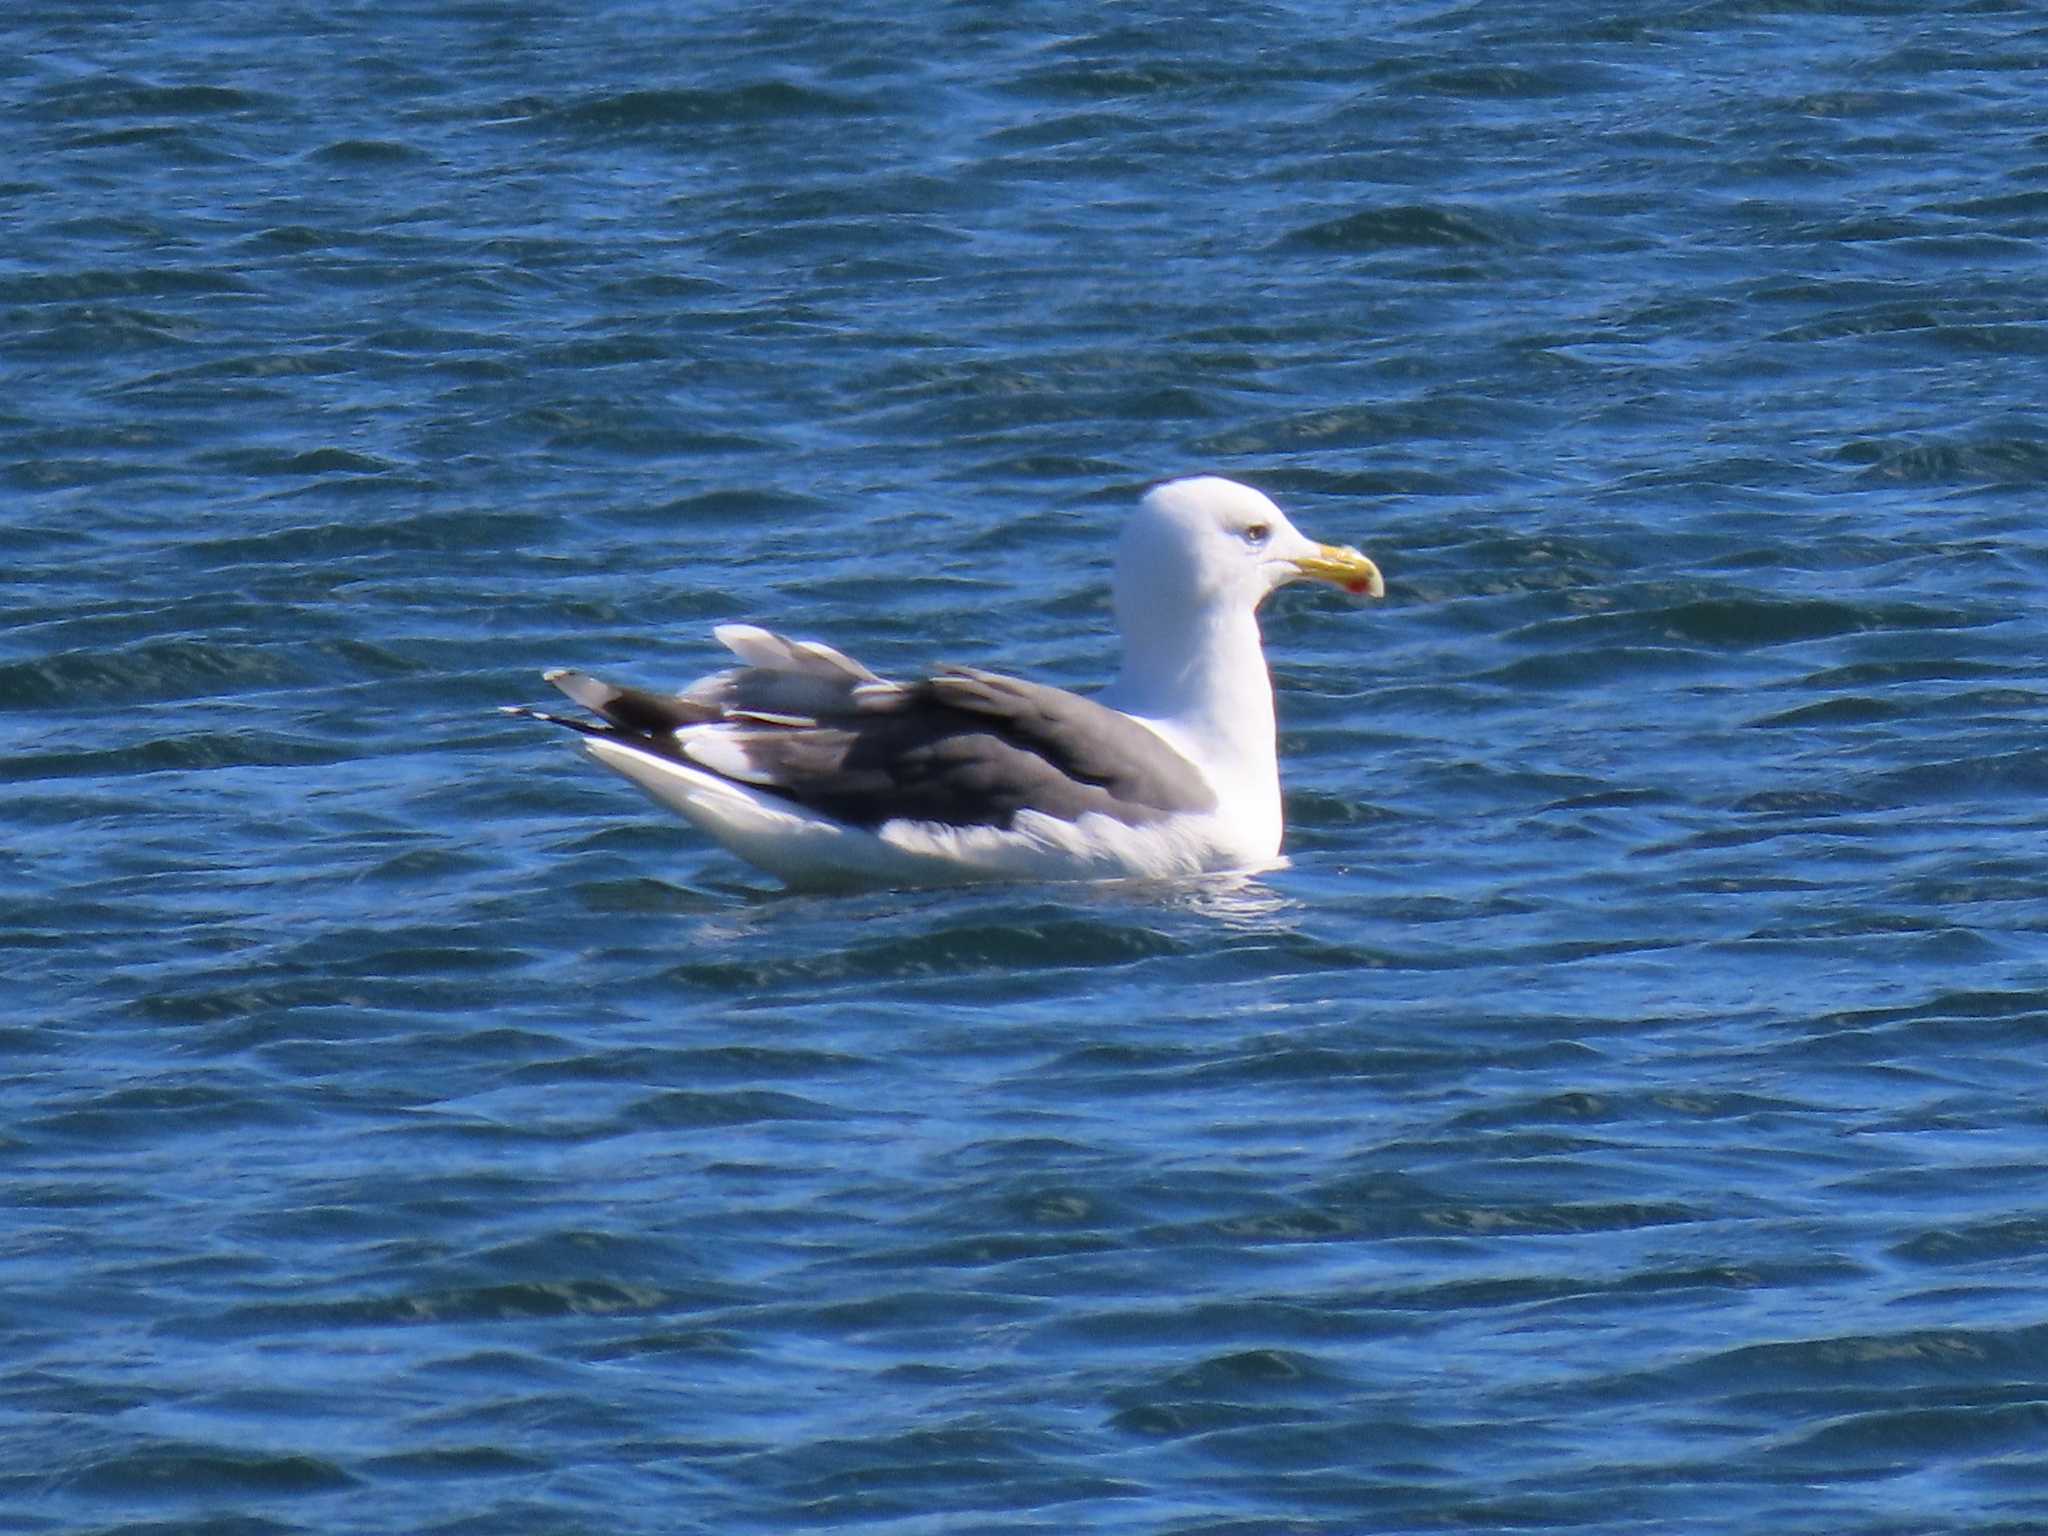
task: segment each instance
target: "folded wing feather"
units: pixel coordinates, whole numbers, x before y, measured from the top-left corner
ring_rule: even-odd
[[[1066,691],[961,666],[909,685],[890,682],[829,646],[786,639],[751,625],[726,625],[715,634],[745,665],[703,678],[677,696],[620,687],[574,672],[549,674],[558,689],[608,722],[603,734],[636,749],[699,767],[854,825],[872,827],[895,820],[1007,827],[1021,810],[1069,820],[1094,812],[1135,824],[1215,808],[1215,794],[1198,769],[1140,722]]]

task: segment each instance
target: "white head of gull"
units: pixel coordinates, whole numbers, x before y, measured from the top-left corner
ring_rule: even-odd
[[[579,731],[584,749],[740,856],[795,885],[922,884],[965,880],[1164,878],[1270,866],[1283,837],[1273,700],[1255,611],[1268,594],[1304,577],[1377,598],[1385,592],[1379,569],[1357,550],[1313,543],[1260,491],[1222,478],[1201,477],[1163,483],[1144,497],[1120,539],[1112,595],[1125,650],[1118,680],[1095,699],[977,669],[949,666],[915,682],[886,681],[828,645],[786,639],[751,625],[721,625],[714,634],[743,663],[669,695],[613,685],[574,671],[549,672],[547,680],[600,718],[594,722],[513,709]]]
[[[1268,497],[1252,488],[1216,476],[1169,481],[1147,494],[1126,526],[1119,548],[1112,595],[1125,649],[1122,670],[1100,702],[1143,721],[1202,769],[1225,806],[1248,868],[1271,861],[1279,852],[1282,828],[1273,697],[1256,612],[1270,592],[1304,577],[1326,580],[1378,598],[1385,592],[1380,572],[1357,551],[1320,545],[1303,536]]]

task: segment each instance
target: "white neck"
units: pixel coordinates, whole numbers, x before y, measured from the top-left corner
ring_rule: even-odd
[[[1269,858],[1279,847],[1281,824],[1273,697],[1256,617],[1248,607],[1226,608],[1126,616],[1123,668],[1116,682],[1101,697],[1101,702],[1142,719],[1203,768],[1217,794]]]

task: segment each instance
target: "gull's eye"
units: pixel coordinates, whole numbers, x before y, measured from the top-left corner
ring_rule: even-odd
[[[1254,546],[1262,546],[1269,540],[1272,530],[1269,524],[1262,522],[1248,524],[1244,529],[1242,535],[1248,543]]]

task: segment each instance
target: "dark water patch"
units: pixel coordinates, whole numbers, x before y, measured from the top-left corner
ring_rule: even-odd
[[[275,476],[292,478],[339,475],[377,475],[389,473],[399,468],[397,464],[371,456],[333,447],[326,447],[285,452],[269,449],[234,450],[221,456],[238,473],[254,478]]]
[[[372,138],[346,138],[332,142],[312,152],[312,158],[332,165],[380,168],[428,162],[430,157],[416,146],[397,140]]]
[[[704,913],[723,909],[726,899],[679,888],[665,881],[643,878],[631,880],[601,880],[577,882],[572,887],[585,906],[593,912],[627,915]]]
[[[766,1121],[807,1121],[839,1118],[835,1111],[807,1097],[778,1091],[757,1089],[720,1092],[704,1092],[675,1089],[649,1096],[625,1111],[621,1118],[625,1128],[632,1130],[684,1130],[745,1125]]]
[[[1921,1232],[1892,1250],[1901,1259],[1928,1265],[1947,1266],[1998,1265],[2009,1262],[2032,1260],[2048,1248],[2048,1222],[2033,1216],[1981,1222],[1964,1227]]]
[[[318,567],[332,561],[385,553],[437,554],[456,557],[517,546],[538,538],[548,523],[538,512],[525,509],[481,509],[413,513],[401,517],[305,523],[226,537],[202,537],[191,540],[183,552],[185,560],[206,568]]]
[[[436,1447],[367,1458],[355,1464],[357,1473],[365,1479],[411,1481],[469,1480],[543,1474],[550,1464],[545,1457],[495,1445],[474,1444]]]
[[[1706,1212],[1676,1205],[1582,1202],[1515,1204],[1459,1200],[1425,1189],[1391,1192],[1382,1180],[1372,1179],[1333,1188],[1325,1200],[1209,1222],[1188,1233],[1235,1245],[1311,1244],[1423,1237],[1494,1238],[1533,1238],[1632,1231],[1644,1228],[1692,1225],[1706,1220]]]
[[[112,383],[105,393],[116,402],[147,400],[162,410],[182,406],[211,411],[239,406],[265,406],[272,412],[281,411],[292,390],[291,380],[302,378],[344,378],[355,371],[351,361],[316,350],[294,356],[247,355],[165,368]],[[236,450],[220,450],[215,462],[228,469],[241,462]]]
[[[402,974],[388,977],[381,972],[382,949],[374,943],[341,951],[332,959],[307,959],[287,931],[263,936],[287,952],[281,961],[246,960],[232,969],[245,973],[223,983],[218,972],[204,972],[192,979],[166,977],[160,965],[135,989],[137,1009],[160,1023],[205,1027],[204,1048],[226,1054],[242,1048],[264,1048],[288,1057],[293,1053],[320,1055],[305,1044],[304,1030],[323,1041],[347,1040],[358,1033],[376,1035],[399,1025],[403,1018],[435,1014],[462,1017],[474,1013],[478,983],[402,970],[408,947],[394,949]],[[524,969],[515,954],[474,951],[461,957],[468,968],[491,974]],[[127,913],[126,930],[161,918],[145,910]],[[280,1065],[313,1070],[336,1063],[286,1059]],[[430,950],[410,952],[413,959],[432,961]],[[256,948],[253,937],[237,947]]]
[[[1091,145],[1129,130],[1133,121],[1128,113],[1091,108],[1072,111],[1047,113],[1022,122],[1002,127],[989,134],[988,141],[992,146],[1008,150],[1039,150]]]
[[[1487,401],[1456,392],[1444,392],[1417,399],[1321,410],[1305,415],[1257,421],[1203,439],[1198,446],[1204,452],[1227,456],[1369,445],[1390,438],[1440,437],[1453,438],[1518,432],[1538,419],[1537,413],[1525,407]]]
[[[779,446],[771,436],[729,432],[648,421],[628,422],[615,419],[598,420],[581,409],[547,406],[532,412],[520,424],[538,435],[553,449],[589,453],[597,456],[665,462],[680,456],[753,455],[771,453]]]
[[[1371,1081],[1400,1080],[1413,1074],[1447,1066],[1447,1054],[1418,1043],[1351,1050],[1307,1045],[1289,1046],[1274,1044],[1223,1059],[1193,1062],[1175,1071],[1175,1078],[1185,1077],[1199,1083],[1257,1083],[1292,1082],[1317,1087],[1361,1079]]]
[[[193,1442],[161,1441],[125,1451],[102,1455],[62,1476],[61,1485],[68,1495],[90,1499],[146,1499],[188,1503],[221,1496],[294,1497],[338,1492],[356,1485],[358,1481],[330,1459],[309,1455],[235,1451]]]
[[[852,1054],[794,1047],[735,1044],[708,1048],[631,1051],[612,1046],[586,1056],[526,1062],[510,1074],[510,1080],[548,1084],[599,1081],[742,1082],[804,1080],[860,1074],[876,1064]]]
[[[1100,1233],[1020,1232],[992,1232],[930,1243],[877,1255],[862,1266],[894,1271],[900,1268],[980,1270],[1012,1265],[1046,1267],[1041,1261],[1052,1261],[1062,1267],[1075,1258],[1114,1250],[1123,1246],[1114,1239]]]
[[[350,754],[297,738],[230,730],[151,740],[103,751],[53,751],[0,759],[0,782],[43,782],[72,778],[91,778],[243,768],[313,768],[345,761]]]
[[[941,223],[882,211],[848,214],[841,205],[809,210],[779,202],[761,211],[759,225],[722,237],[711,245],[719,256],[748,260],[770,259],[799,252],[810,262],[831,262],[835,279],[929,281],[938,277],[944,268],[915,255],[954,238]]]
[[[1119,1393],[1112,1401],[1115,1410],[1109,1425],[1120,1433],[1151,1440],[1173,1440],[1214,1435],[1224,1431],[1269,1425],[1299,1426],[1313,1422],[1313,1415],[1286,1406],[1184,1397],[1154,1396],[1135,1389]]]
[[[258,1095],[255,1084],[240,1092],[194,1084],[129,1088],[107,1093],[26,1123],[25,1128],[35,1135],[90,1141],[159,1136],[189,1131],[273,1128],[302,1123],[302,1117],[287,1107]]]
[[[786,80],[763,80],[741,84],[590,92],[564,105],[545,98],[529,98],[507,103],[497,113],[498,119],[604,141],[619,139],[660,141],[702,129],[730,132],[793,121],[858,121],[872,115],[874,102],[854,93]]]
[[[1900,719],[1914,713],[1909,705],[1864,697],[1850,697],[1824,700],[1759,717],[1746,723],[1759,728],[1827,728],[1881,723]]]
[[[729,991],[735,986],[788,986],[862,978],[952,978],[963,974],[1117,967],[1184,951],[1184,945],[1169,934],[1139,925],[1085,922],[1076,918],[1042,917],[995,924],[979,922],[947,927],[936,932],[868,940],[835,954],[797,954],[758,968],[753,963],[706,959],[687,962],[671,973],[678,978]]]
[[[1862,661],[1820,670],[1802,680],[1802,686],[1817,691],[1848,691],[1925,683],[1950,683],[2009,675],[2008,670],[1996,664],[1954,655],[1906,656],[1890,659]]]
[[[2048,441],[2035,438],[1996,438],[1964,443],[1918,442],[1905,444],[1863,441],[1844,446],[1840,454],[1844,462],[1861,466],[1861,475],[1873,481],[1923,485],[2037,486],[2048,480]]]
[[[134,306],[115,304],[66,304],[60,309],[46,308],[35,327],[18,333],[10,348],[17,356],[40,355],[54,359],[98,357],[115,350],[150,352],[163,348],[189,345],[201,339],[202,330],[190,320]],[[96,446],[92,436],[75,433],[46,433],[27,439],[22,445],[35,455]]]
[[[1520,243],[1512,224],[1490,211],[1423,205],[1404,205],[1364,210],[1300,227],[1283,237],[1281,248],[1318,252],[1362,254],[1413,248],[1488,249]]]
[[[71,153],[133,149],[144,151],[151,164],[226,168],[246,163],[246,157],[225,146],[217,134],[181,124],[150,124],[108,129],[76,130],[63,135],[62,147]]]
[[[765,525],[796,522],[813,518],[828,510],[818,499],[767,488],[720,487],[651,505],[610,508],[600,515],[603,521],[626,527],[641,527],[672,531],[681,536],[694,532],[737,532]]]
[[[305,673],[295,661],[272,646],[252,643],[214,643],[190,639],[165,639],[107,651],[75,651],[35,661],[0,665],[0,706],[21,709],[79,709],[216,696],[284,686],[305,680]]]
[[[514,1273],[532,1276],[549,1275],[566,1280],[596,1270],[619,1282],[629,1275],[644,1282],[658,1276],[673,1277],[689,1268],[687,1247],[634,1232],[616,1229],[581,1228],[538,1232],[482,1249],[464,1261],[481,1273]]]
[[[1540,65],[1499,65],[1483,67],[1429,69],[1411,77],[1406,84],[1424,93],[1481,100],[1531,101],[1618,89],[1628,84],[1626,75],[1590,64],[1558,62]]]
[[[1877,804],[1949,803],[1956,797],[2033,797],[2048,789],[2048,750],[2028,749],[1918,764],[1863,777],[1858,787]]]
[[[580,338],[541,349],[539,360],[548,367],[589,370],[644,363],[666,355],[666,345],[652,338],[631,334],[619,334],[609,336]]]
[[[995,1232],[1013,1236],[1052,1234],[1075,1235],[1128,1226],[1136,1215],[1101,1188],[1064,1181],[1050,1182],[1038,1176],[1004,1178],[968,1186],[959,1197],[932,1218],[941,1230],[979,1234]]]
[[[985,1463],[974,1458],[952,1463],[899,1459],[907,1448],[891,1441],[877,1450],[890,1470],[879,1475],[871,1468],[855,1470],[842,1477],[800,1481],[789,1490],[799,1519],[839,1521],[919,1520],[936,1513],[986,1516],[1064,1507],[1078,1501],[1131,1499],[1141,1495],[1144,1487],[1095,1474],[1069,1471],[1008,1473],[991,1485]]]
[[[1048,1071],[1075,1073],[1100,1080],[1122,1079],[1130,1076],[1177,1070],[1201,1060],[1200,1055],[1188,1047],[1159,1042],[1136,1043],[1085,1043],[1061,1053],[1050,1065]]]
[[[1969,1330],[1936,1330],[1840,1335],[1796,1339],[1718,1351],[1632,1381],[1611,1383],[1609,1389],[1629,1400],[1666,1397],[1675,1391],[1687,1398],[1723,1396],[1770,1411],[1772,1403],[1857,1401],[1857,1388],[1874,1390],[1895,1401],[1900,1394],[1959,1391],[1983,1380],[1986,1367],[1994,1363],[1999,1378],[2012,1381],[2039,1352],[2038,1329],[1982,1334]]]
[[[447,881],[480,872],[488,867],[488,860],[460,850],[443,849],[410,849],[394,855],[362,873],[358,878],[366,882],[416,886],[445,885]]]
[[[23,305],[88,304],[254,294],[255,285],[233,274],[206,267],[164,266],[88,269],[59,273],[18,273],[0,276],[0,302]]]
[[[170,85],[113,73],[102,73],[37,92],[29,108],[30,115],[49,121],[94,120],[118,116],[200,116],[278,109],[284,103],[276,96],[218,85]]]
[[[853,1299],[774,1309],[763,1321],[770,1332],[789,1332],[805,1337],[822,1336],[882,1349],[884,1339],[940,1335],[959,1328],[1004,1328],[1016,1326],[1039,1309],[1032,1303],[997,1291],[925,1289],[884,1289]]]
[[[1452,1124],[1477,1128],[1512,1128],[1536,1125],[1597,1125],[1645,1120],[1749,1120],[1763,1116],[1810,1110],[1790,1101],[1743,1094],[1652,1093],[1619,1097],[1583,1092],[1565,1092],[1526,1102],[1509,1102],[1457,1117]]]
[[[1590,682],[1608,682],[1703,670],[1699,653],[1670,646],[1609,646],[1577,653],[1530,657],[1490,670],[1482,679],[1490,685],[1510,689],[1535,688],[1564,691],[1578,690]]]
[[[2029,1448],[2048,1425],[2048,1403],[1989,1403],[1891,1408],[1849,1414],[1786,1439],[1768,1450],[1767,1465],[1783,1468],[1789,1477],[1816,1466],[1859,1468],[1874,1476],[1919,1469],[1931,1458],[1950,1460],[1960,1457],[1995,1459]]]
[[[1081,56],[1018,72],[1007,80],[1008,91],[1037,100],[1107,102],[1141,102],[1151,98],[1181,98],[1207,88],[1236,83],[1234,74],[1216,60],[1197,57],[1136,63],[1127,57],[1092,58]],[[1066,45],[1062,52],[1083,54],[1101,46],[1102,39],[1090,38]],[[1138,117],[1118,114],[1110,120],[1124,135],[1143,124]]]
[[[1214,1394],[1270,1400],[1317,1396],[1353,1385],[1347,1373],[1330,1368],[1309,1354],[1289,1349],[1253,1349],[1214,1356],[1168,1374],[1156,1384],[1167,1393]]]
[[[186,1322],[178,1331],[202,1340],[294,1335],[308,1331],[414,1328],[435,1330],[452,1325],[509,1324],[577,1318],[635,1317],[660,1312],[688,1300],[691,1295],[588,1278],[557,1281],[535,1281],[416,1291],[372,1298],[302,1303],[250,1303],[226,1307],[216,1316]]]
[[[1355,1386],[1347,1377],[1305,1352],[1264,1347],[1214,1356],[1144,1383],[1118,1389],[1107,1400],[1115,1412],[1110,1424],[1121,1432],[1149,1439],[1177,1439],[1212,1435],[1222,1431],[1288,1425],[1307,1430],[1319,1422],[1318,1410]],[[1384,1457],[1394,1449],[1383,1443],[1375,1448]]]
[[[1369,827],[1402,819],[1400,813],[1387,807],[1349,800],[1339,796],[1300,790],[1286,798],[1289,828],[1304,831],[1317,828]]]
[[[2048,190],[2025,190],[1963,199],[1937,205],[1935,211],[1958,217],[1976,219],[2018,215],[2016,234],[2038,234],[2048,227],[2041,222],[2048,216]]]
[[[1834,309],[1773,334],[1769,339],[1778,343],[1821,342],[1889,335],[1929,335],[1941,329],[1953,312],[1942,309],[1940,295],[1916,290],[1908,297],[1880,298],[1849,307]],[[1842,295],[1833,286],[1810,289],[1778,289],[1758,296],[1782,302],[1817,304]],[[1844,450],[1845,457],[1869,449],[1854,446]]]
[[[589,1352],[589,1358],[601,1362],[614,1360],[629,1361],[644,1358],[714,1359],[746,1360],[751,1353],[742,1343],[739,1335],[727,1330],[708,1328],[662,1329],[604,1343]]]
[[[1951,626],[1957,616],[1902,603],[1775,599],[1761,596],[1695,597],[1673,592],[1631,594],[1637,601],[1615,611],[1538,621],[1515,632],[1515,639],[1526,642],[1554,642],[1570,631],[1570,650],[1611,637],[1634,638],[1736,651],[1826,639],[1873,629],[1896,630]]]
[[[1895,1054],[1916,1055],[1910,1042],[1917,1041],[1938,1052],[1962,1053],[1969,1059],[2006,1059],[2009,1052],[2021,1051],[2048,1011],[2037,994],[1938,990],[1911,1005],[1822,1012],[1810,1022],[1807,1033],[1812,1047],[1835,1059],[1884,1060]]]
[[[289,979],[244,981],[233,984],[149,989],[136,998],[136,1005],[145,1015],[167,1024],[196,1025],[293,1015],[301,1010],[348,1007],[361,1001],[360,989],[343,978],[305,977]],[[236,1045],[257,1043],[242,1035]]]

